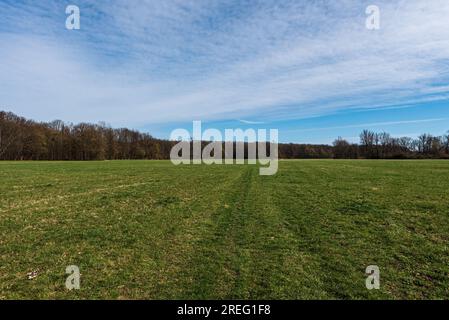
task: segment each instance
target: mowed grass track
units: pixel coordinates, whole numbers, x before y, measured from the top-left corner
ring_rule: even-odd
[[[221,299],[310,299],[402,299],[449,298],[449,161],[363,161],[301,160],[297,161],[281,161],[278,173],[273,176],[260,176],[256,166],[248,165],[218,166],[194,165],[174,166],[168,161],[42,162],[0,162],[0,299],[65,299]],[[81,290],[68,291],[65,287],[65,267],[76,264],[81,270]],[[381,272],[381,289],[368,291],[365,286],[365,267],[378,264]],[[37,278],[29,280],[26,273],[36,270]]]

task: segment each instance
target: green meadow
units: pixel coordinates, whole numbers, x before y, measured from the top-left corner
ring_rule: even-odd
[[[387,299],[449,299],[449,161],[298,160],[280,162],[278,174],[271,176],[260,176],[256,165],[174,165],[168,161],[36,162],[0,162],[0,299]],[[67,290],[65,268],[70,265],[79,266],[81,274],[81,290]],[[365,268],[376,264],[380,270],[380,289],[367,290]]]

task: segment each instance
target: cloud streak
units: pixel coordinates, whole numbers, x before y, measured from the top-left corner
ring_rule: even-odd
[[[431,119],[407,120],[401,121],[397,121],[377,122],[357,124],[348,125],[340,126],[335,126],[315,128],[288,130],[288,132],[311,132],[316,131],[333,130],[337,129],[360,128],[366,128],[384,126],[390,126],[410,124],[427,123],[437,122],[442,121],[448,121],[449,118],[435,118]]]
[[[449,92],[449,4],[446,0],[422,1],[376,1],[381,10],[381,28],[378,32],[365,29],[365,7],[371,3],[364,1],[282,1],[142,1],[136,6],[123,1],[98,2],[78,1],[81,12],[81,31],[69,31],[64,28],[65,9],[59,1],[5,1],[0,4],[3,19],[0,23],[0,86],[6,89],[0,92],[0,104],[18,113],[42,120],[60,118],[75,121],[106,121],[114,125],[142,126],[146,124],[188,121],[195,119],[210,120],[253,118],[263,121],[274,121],[323,115],[342,110],[371,107],[380,108],[426,100],[446,100]]]

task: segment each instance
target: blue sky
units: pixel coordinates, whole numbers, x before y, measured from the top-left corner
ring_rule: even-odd
[[[173,128],[191,128],[193,120],[203,120],[205,127],[226,128],[278,128],[280,141],[287,142],[331,143],[338,135],[355,142],[362,129],[385,130],[396,136],[415,136],[421,133],[444,134],[449,128],[449,6],[448,0],[366,1],[355,0],[323,1],[218,1],[201,0],[157,1],[20,1],[0,0],[0,108],[41,121],[57,119],[73,122],[87,121],[94,122],[104,121],[115,127],[126,126],[146,131],[158,137],[167,138]],[[81,12],[81,30],[67,30],[65,9],[68,4],[78,5]],[[365,8],[373,3],[380,8],[380,30],[367,30]]]

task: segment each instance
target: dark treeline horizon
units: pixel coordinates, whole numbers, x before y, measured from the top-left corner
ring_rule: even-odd
[[[84,123],[74,124],[56,120],[48,123],[29,120],[9,112],[0,111],[0,160],[104,160],[139,159],[169,159],[171,149],[178,141],[153,138],[150,134],[124,128],[115,129],[103,123],[96,124]],[[351,143],[339,137],[331,145],[317,144],[279,143],[279,159],[311,159],[315,158],[358,159],[449,159],[449,132],[441,136],[434,136],[430,134],[423,134],[415,139],[408,137],[396,138],[385,132],[378,133],[364,129],[360,135],[360,143]],[[202,141],[203,146],[210,143]],[[249,143],[245,143],[246,150]]]

